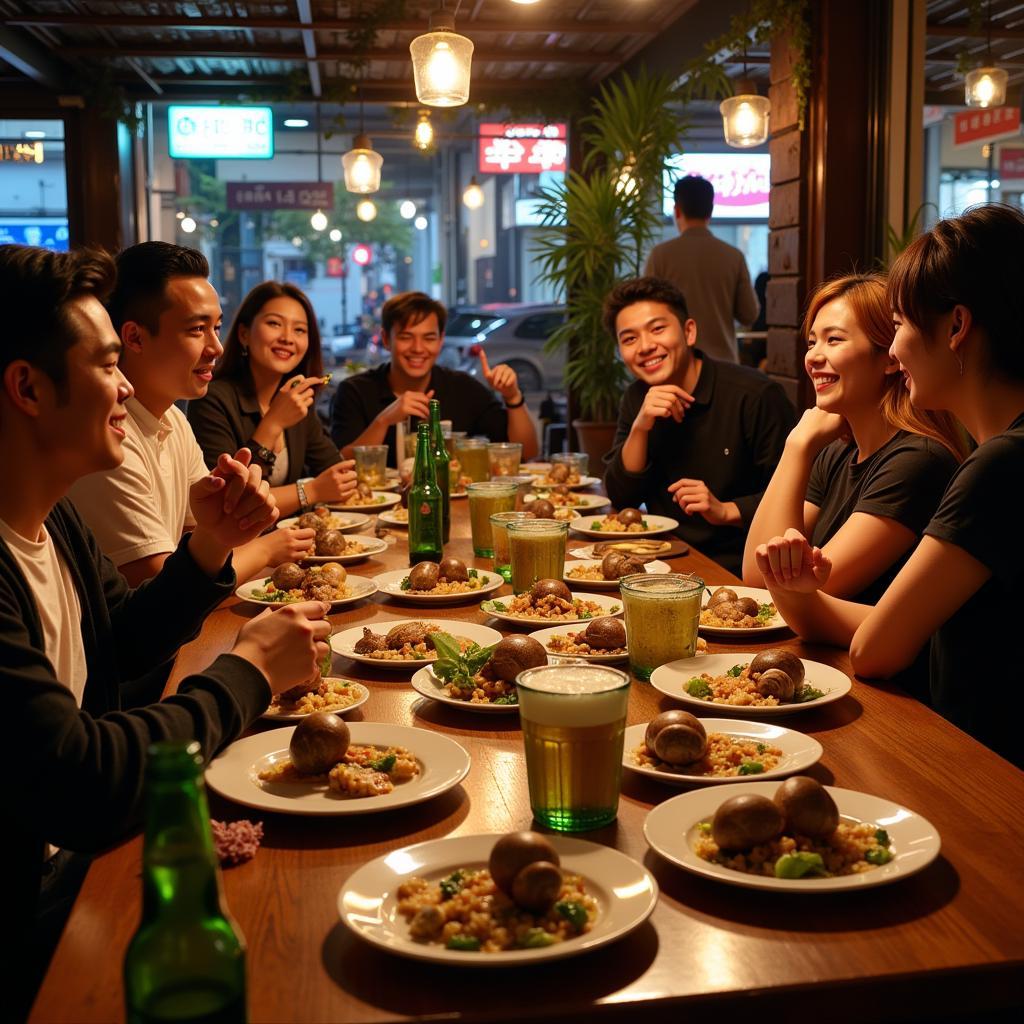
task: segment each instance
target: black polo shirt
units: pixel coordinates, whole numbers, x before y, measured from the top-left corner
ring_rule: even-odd
[[[508,420],[505,408],[499,397],[481,381],[466,373],[434,365],[427,390],[432,390],[440,405],[442,419],[451,420],[455,431],[465,431],[471,436],[487,436],[492,442],[508,441]],[[387,362],[373,369],[348,377],[338,385],[331,408],[331,436],[339,449],[351,444],[396,398],[388,379],[391,364]],[[384,441],[390,449],[389,461],[395,466],[395,427],[389,425]],[[413,431],[418,421],[413,419],[412,426]]]
[[[783,451],[785,440],[795,421],[795,411],[780,385],[755,369],[709,359],[697,350],[693,353],[703,361],[692,404],[680,424],[671,419],[658,419],[648,438],[648,464],[637,474],[624,469],[620,451],[642,406],[649,385],[635,380],[623,396],[613,448],[605,457],[607,493],[616,508],[645,506],[650,513],[672,517],[680,521],[676,534],[731,571],[739,575],[747,529]],[[681,478],[701,479],[720,502],[733,501],[739,506],[742,526],[712,526],[700,514],[686,515],[667,492],[668,486]]]

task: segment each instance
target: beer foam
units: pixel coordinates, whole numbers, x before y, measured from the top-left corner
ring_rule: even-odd
[[[628,700],[629,689],[620,674],[609,670],[586,666],[567,666],[540,672],[531,671],[525,685],[519,688],[520,713],[523,718],[541,724],[566,727],[599,725],[617,721],[624,717]]]

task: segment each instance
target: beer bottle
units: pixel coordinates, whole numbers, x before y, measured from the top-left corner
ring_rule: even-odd
[[[422,561],[441,561],[443,545],[442,494],[437,479],[431,447],[429,423],[423,422],[417,426],[417,445],[412,485],[409,492],[408,509],[409,565]]]
[[[246,1021],[245,942],[223,906],[219,871],[214,850],[198,743],[161,742],[150,746],[146,774],[146,806],[143,857],[143,909],[141,922],[128,947],[124,963],[126,1018],[129,1024],[160,1024],[175,1021],[224,1024]]]
[[[442,520],[443,524],[442,537],[443,541],[446,545],[450,539],[450,458],[445,443],[441,427],[440,402],[433,398],[429,403],[431,436],[431,450],[434,461],[436,477],[442,494]]]

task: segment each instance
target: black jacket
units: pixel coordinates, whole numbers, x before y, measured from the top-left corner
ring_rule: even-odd
[[[235,380],[217,379],[210,383],[206,397],[189,402],[187,416],[208,466],[213,469],[221,452],[233,455],[240,447],[252,447],[252,436],[263,417],[256,396]],[[288,452],[289,466],[285,484],[292,484],[302,477],[315,476],[341,460],[338,448],[332,443],[318,417],[314,402],[303,421],[285,430],[285,440]],[[268,467],[261,463],[265,477],[270,476]],[[253,448],[254,461],[258,461]]]
[[[233,591],[234,575],[229,563],[217,580],[208,579],[188,554],[185,537],[157,576],[133,590],[98,546],[71,503],[63,499],[48,515],[45,526],[71,574],[82,610],[81,630],[88,672],[81,710],[69,688],[56,679],[47,656],[35,599],[9,547],[0,539],[0,690],[5,698],[8,780],[4,799],[6,824],[2,853],[14,936],[32,917],[46,841],[74,851],[96,851],[123,837],[139,821],[146,750],[156,740],[198,740],[207,759],[242,732],[267,708],[271,694],[265,677],[249,663],[231,654],[220,655],[205,671],[182,680],[174,697],[129,711],[124,684],[174,656],[178,648],[197,634],[205,615]]]

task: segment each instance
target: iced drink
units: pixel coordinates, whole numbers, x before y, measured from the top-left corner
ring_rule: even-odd
[[[357,446],[353,448],[357,478],[360,483],[364,483],[373,489],[384,489],[387,483],[386,472],[386,463],[389,450],[387,445],[373,445],[371,446]]]
[[[560,831],[583,831],[601,827],[616,819],[630,682],[625,673],[601,665],[545,666],[525,671],[516,677],[523,734],[531,805],[536,821]]]
[[[568,524],[551,519],[534,519],[509,524],[507,528],[513,591],[517,594],[527,591],[537,579],[561,579],[563,575]]]
[[[467,486],[472,540],[474,554],[478,557],[491,558],[494,554],[490,518],[493,513],[514,511],[517,492],[517,486],[512,483],[494,480],[472,483]]]
[[[514,477],[518,475],[521,457],[522,447],[520,443],[503,443],[492,443],[488,445],[489,471],[492,479]]]
[[[675,660],[693,657],[695,653],[704,580],[689,575],[640,573],[623,577],[620,582],[627,632],[630,669],[640,680],[649,680],[654,669]]]

